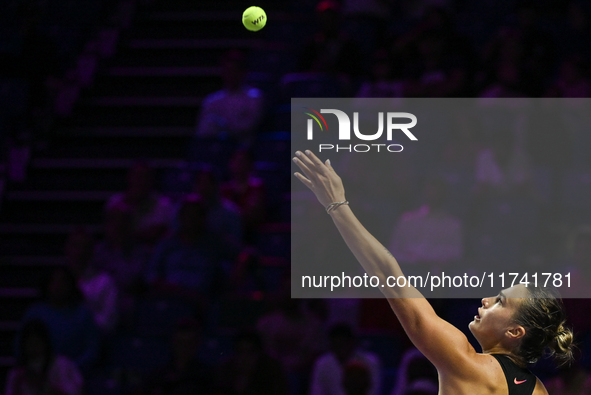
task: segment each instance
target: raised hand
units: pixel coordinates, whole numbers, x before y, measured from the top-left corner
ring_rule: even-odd
[[[312,151],[306,150],[305,152],[297,151],[296,156],[292,159],[304,174],[297,172],[293,174],[313,192],[321,204],[325,207],[334,202],[341,202],[346,200],[343,184],[341,179],[336,173],[332,167],[328,159],[324,164]]]

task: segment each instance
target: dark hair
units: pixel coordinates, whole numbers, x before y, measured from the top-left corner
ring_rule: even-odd
[[[201,333],[202,326],[198,320],[194,318],[186,317],[178,320],[174,330],[177,332],[186,332]]]
[[[263,342],[259,333],[254,330],[246,329],[239,332],[234,339],[234,343],[235,347],[241,344],[246,343],[252,345],[260,352],[263,348]]]
[[[190,193],[185,195],[182,199],[181,204],[178,215],[180,219],[181,218],[186,215],[187,211],[194,209],[198,211],[201,214],[205,215],[207,211],[204,201],[201,195],[197,193]]]
[[[84,298],[82,293],[78,286],[78,283],[75,275],[70,267],[66,266],[58,266],[53,269],[46,278],[44,283],[42,287],[42,297],[46,302],[49,298],[49,291],[50,285],[53,280],[54,276],[59,273],[63,273],[70,289],[71,294],[70,295],[69,302],[73,305],[82,302]]]
[[[54,355],[50,334],[44,322],[38,319],[34,319],[26,322],[20,331],[20,340],[18,346],[17,364],[22,367],[26,367],[29,361],[27,359],[26,347],[27,339],[35,336],[41,338],[46,347],[43,364],[43,374],[46,374],[52,359],[53,359]]]
[[[345,338],[353,341],[356,337],[354,332],[350,325],[346,323],[338,323],[330,328],[329,333],[329,338],[332,339],[341,338]]]
[[[561,366],[573,360],[573,334],[571,330],[565,327],[566,317],[562,302],[556,292],[549,288],[539,287],[528,287],[529,297],[523,300],[513,318],[515,322],[525,328],[525,334],[516,353],[519,358],[526,363],[534,363],[544,356],[553,356]]]
[[[242,50],[236,49],[231,49],[226,52],[222,55],[220,63],[223,65],[226,64],[232,64],[237,66],[243,71],[246,67],[246,63],[247,59],[245,54]]]

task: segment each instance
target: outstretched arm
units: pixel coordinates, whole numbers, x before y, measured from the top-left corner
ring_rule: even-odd
[[[465,337],[459,330],[437,316],[432,307],[416,288],[410,286],[406,287],[380,287],[412,342],[440,371],[448,371],[463,365],[460,358],[471,358],[477,354]],[[377,276],[384,285],[388,276],[404,276],[397,261],[383,245],[369,233],[357,219],[348,205],[342,205],[330,212],[333,221],[350,249],[368,274]],[[325,207],[332,203],[346,201],[345,193],[341,178],[336,174],[329,161],[322,163],[310,150],[304,153],[297,151],[294,161],[304,174],[298,172],[294,175],[314,193],[321,204]]]

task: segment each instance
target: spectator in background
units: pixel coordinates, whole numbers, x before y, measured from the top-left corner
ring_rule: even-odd
[[[220,366],[217,378],[218,393],[237,395],[287,395],[289,392],[286,379],[280,363],[266,354],[263,350],[261,339],[255,332],[241,332],[236,338],[234,354]]]
[[[581,57],[576,55],[568,58],[562,62],[558,76],[558,77],[554,84],[549,90],[547,94],[548,97],[584,98],[591,96],[591,83],[588,74],[589,66]]]
[[[396,58],[403,59],[402,63],[406,65],[404,73],[407,80],[405,86],[405,95],[409,97],[463,97],[467,95],[473,72],[473,62],[474,56],[471,44],[465,37],[460,35],[455,31],[450,14],[443,8],[435,6],[428,6],[417,25],[397,39],[393,48]]]
[[[591,39],[591,7],[587,1],[581,0],[569,1],[566,7],[566,26],[560,30],[560,35],[558,40],[559,48],[562,52],[568,56],[577,53],[587,62],[591,62],[591,50],[587,44]]]
[[[48,104],[48,90],[49,82],[56,79],[63,70],[63,62],[58,55],[56,45],[48,35],[42,31],[42,19],[47,10],[47,4],[42,1],[19,1],[17,15],[20,20],[20,26],[16,29],[18,36],[12,52],[6,51],[5,46],[0,53],[0,75],[12,78],[22,79],[27,82],[28,110],[37,110]]]
[[[403,213],[395,228],[390,245],[390,250],[400,261],[437,272],[449,263],[456,262],[463,257],[463,225],[461,220],[448,213],[445,207],[447,196],[447,184],[442,178],[434,178],[426,181],[423,188],[423,194],[424,204],[416,210]]]
[[[48,329],[42,321],[38,320],[27,321],[20,332],[20,345],[17,356],[17,365],[9,371],[5,395],[43,395],[47,394],[66,395],[82,395],[83,383],[83,378],[75,363],[66,357],[54,353]]]
[[[94,364],[98,356],[99,351],[100,333],[94,321],[92,313],[83,302],[82,294],[78,288],[76,278],[70,269],[66,267],[59,267],[52,272],[44,288],[44,301],[32,305],[25,313],[23,321],[40,320],[47,326],[50,335],[52,347],[56,354],[66,356],[75,362],[83,373],[87,373]]]
[[[67,262],[77,279],[78,285],[88,306],[93,313],[95,322],[105,335],[114,331],[118,323],[119,314],[118,307],[118,290],[114,281],[107,273],[99,271],[91,264],[93,256],[95,241],[92,235],[82,227],[76,227],[69,235],[65,247],[65,251]]]
[[[309,315],[305,315],[299,300],[290,298],[288,294],[282,301],[279,308],[260,318],[257,323],[257,328],[262,340],[265,352],[270,356],[280,362],[287,376],[294,393],[299,393],[306,374],[314,359],[323,349],[322,344],[318,344],[318,339],[322,337],[322,322]]]
[[[148,265],[146,275],[146,281],[155,286],[161,292],[184,296],[206,305],[208,300],[213,296],[216,288],[220,286],[219,280],[224,246],[220,241],[207,232],[206,222],[207,210],[202,198],[198,195],[192,194],[185,197],[178,214],[179,228],[175,234],[162,242],[156,247],[154,255]]]
[[[330,345],[330,351],[318,358],[313,367],[311,387],[310,395],[339,395],[346,394],[343,384],[344,369],[350,363],[357,362],[365,366],[370,373],[370,388],[367,394],[374,395],[380,394],[381,379],[380,368],[380,363],[378,357],[372,353],[366,352],[359,349],[357,344],[357,340],[350,326],[346,324],[337,324],[331,328],[329,333]]]
[[[253,175],[253,160],[252,153],[246,149],[240,148],[234,152],[229,162],[228,167],[230,175],[230,179],[221,185],[221,196],[235,204],[239,208],[241,217],[242,218],[244,242],[248,244],[253,244],[259,225],[263,223],[266,215],[265,211],[266,195],[263,180]]]
[[[370,70],[371,74],[370,80],[363,82],[356,96],[359,98],[395,98],[404,96],[404,88],[405,84],[401,81],[397,81],[393,79],[392,60],[385,49],[379,49],[373,56],[373,62]]]
[[[371,388],[371,374],[367,366],[360,362],[354,361],[346,365],[344,369],[342,386],[346,395],[368,395]]]
[[[477,89],[481,90],[480,97],[525,97],[522,75],[523,73],[523,59],[525,51],[522,35],[518,28],[503,26],[498,29],[492,40],[483,48],[481,68],[476,79]]]
[[[388,0],[344,0],[342,3],[346,29],[351,36],[356,38],[359,43],[363,43],[359,48],[364,63],[363,68],[367,70],[371,67],[371,56],[375,51],[377,46],[383,46],[386,42],[386,32],[391,12],[392,1]]]
[[[233,141],[240,144],[252,144],[256,136],[256,129],[260,122],[263,114],[264,104],[263,93],[258,89],[245,85],[244,81],[246,70],[246,56],[238,50],[231,50],[223,56],[221,63],[223,85],[223,89],[207,96],[203,101],[197,125],[196,138],[214,138]]]
[[[500,98],[523,97],[527,95],[525,92],[523,85],[523,71],[520,65],[516,62],[508,60],[500,60],[497,64],[492,82],[480,93],[480,97],[487,98]]]
[[[523,77],[526,96],[540,97],[546,89],[548,81],[556,66],[555,62],[557,57],[557,53],[556,44],[552,35],[545,29],[545,25],[540,12],[539,2],[531,0],[524,0],[517,2],[516,11],[517,21],[516,25],[520,32],[524,52],[521,61],[524,70]]]
[[[134,309],[135,299],[141,292],[143,288],[143,272],[150,256],[148,246],[133,242],[133,215],[130,207],[122,203],[111,207],[105,212],[104,229],[104,239],[96,247],[94,252],[93,265],[94,271],[107,273],[112,278],[119,293],[119,308],[121,321],[129,321]]]
[[[400,364],[397,374],[396,384],[391,395],[409,395],[414,394],[429,395],[431,394],[436,395],[438,392],[438,376],[437,371],[434,366],[420,351],[413,347],[405,353]]]
[[[516,141],[515,130],[504,130],[489,134],[485,138],[485,144],[477,155],[475,167],[476,182],[475,191],[476,195],[484,197],[489,196],[526,195],[532,192],[531,186],[531,164],[528,156]]]
[[[207,209],[207,219],[206,219],[208,231],[218,236],[226,248],[231,250],[234,257],[242,250],[243,228],[241,217],[241,208],[233,201],[221,195],[219,181],[213,168],[210,167],[201,169],[197,173],[194,180],[193,191],[201,196]]]
[[[488,97],[538,97],[545,92],[548,80],[555,67],[556,51],[554,40],[548,32],[541,28],[541,22],[537,3],[529,0],[518,2],[515,11],[515,22],[510,26],[505,25],[499,28],[498,33],[484,49],[483,66],[486,70],[487,65],[494,65],[496,77],[496,81],[490,85],[481,96]]]
[[[580,312],[591,310],[591,300],[586,298],[581,298],[581,296],[588,295],[588,291],[591,278],[591,226],[587,225],[582,225],[574,229],[569,236],[567,243],[567,256],[560,266],[564,267],[567,272],[571,273],[572,278],[570,287],[561,290],[565,298],[563,301],[567,314],[567,316],[575,334],[581,336],[591,334],[591,323],[587,316]]]
[[[128,186],[125,192],[115,194],[108,201],[106,205],[106,212],[114,207],[128,206],[132,212],[134,240],[140,243],[145,243],[149,245],[153,245],[163,238],[168,231],[174,215],[174,207],[171,202],[167,197],[161,195],[154,190],[154,178],[153,171],[147,162],[142,161],[138,161],[133,164],[128,173],[127,182]]]
[[[558,369],[558,375],[545,381],[544,384],[549,394],[556,395],[591,395],[591,375],[582,367],[580,360],[576,360],[571,365],[562,367]]]
[[[165,370],[152,372],[146,386],[145,393],[152,395],[185,395],[208,394],[212,386],[213,378],[207,367],[197,359],[197,354],[201,336],[199,324],[195,320],[189,319],[183,319],[178,323],[172,338],[171,344],[172,350],[172,358]]]
[[[343,31],[341,23],[341,6],[336,0],[321,0],[316,7],[316,14],[318,25],[318,32],[306,42],[299,59],[297,69],[302,72],[318,72],[329,73],[339,77],[343,84],[350,86],[354,79],[359,78],[362,73],[361,55],[358,44]]]

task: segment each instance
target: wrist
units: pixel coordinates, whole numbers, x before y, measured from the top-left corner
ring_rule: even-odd
[[[325,206],[325,211],[329,214],[334,211],[340,207],[345,205],[349,205],[349,203],[347,200],[343,199],[343,200],[336,201],[329,204]]]

